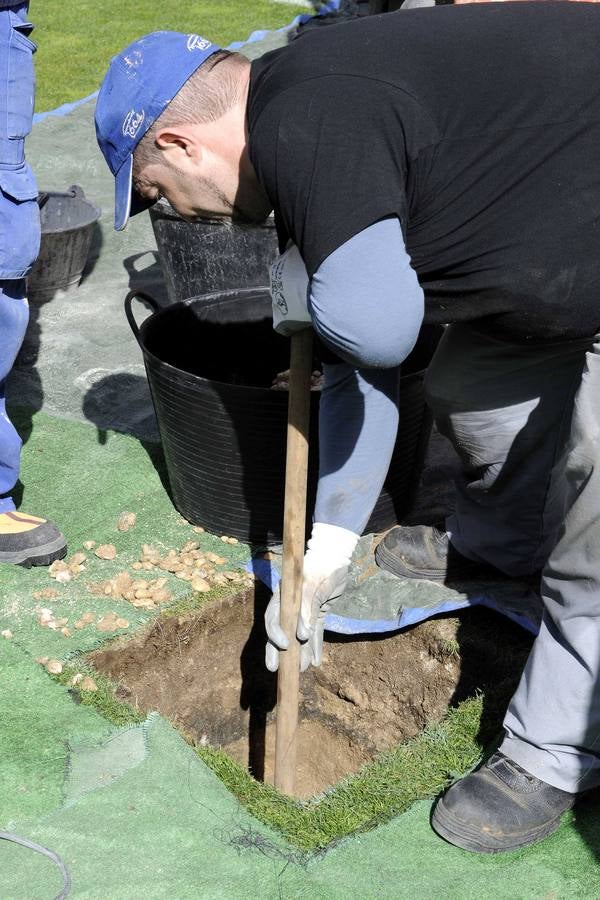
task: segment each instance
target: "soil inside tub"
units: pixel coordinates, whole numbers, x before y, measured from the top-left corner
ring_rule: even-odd
[[[486,692],[487,730],[500,728],[503,710],[518,680],[531,643],[528,635],[503,617],[482,609],[463,612],[460,617],[439,618],[386,637],[352,639],[331,635],[325,646],[322,668],[310,670],[302,676],[297,781],[297,796],[307,797],[323,791],[382,751],[417,735],[426,725],[438,721],[451,706],[482,688]],[[265,669],[263,612],[269,596],[260,584],[253,590],[190,615],[160,618],[147,634],[90,654],[95,668],[119,681],[119,696],[141,710],[158,710],[180,727],[196,742],[221,747],[260,779],[273,782],[276,677]]]

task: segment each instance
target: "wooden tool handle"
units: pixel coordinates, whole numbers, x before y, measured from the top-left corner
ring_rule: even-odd
[[[281,585],[281,625],[290,642],[289,649],[280,653],[278,677],[275,762],[275,787],[283,793],[293,795],[295,781],[299,693],[299,643],[296,637],[297,622],[301,604],[305,532],[309,425],[313,335],[311,328],[292,335],[289,386],[282,576]]]

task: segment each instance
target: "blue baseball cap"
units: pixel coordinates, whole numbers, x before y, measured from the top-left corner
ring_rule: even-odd
[[[130,217],[152,205],[153,201],[147,201],[134,191],[132,183],[133,154],[140,140],[199,66],[221,48],[197,34],[186,34],[169,31],[159,31],[147,35],[132,43],[112,60],[99,92],[95,113],[96,136],[101,150],[115,179],[115,230],[122,230]]]

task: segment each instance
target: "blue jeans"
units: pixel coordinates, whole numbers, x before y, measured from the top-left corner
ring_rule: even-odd
[[[18,478],[21,441],[5,412],[5,385],[24,337],[28,321],[25,278],[39,253],[40,227],[35,177],[25,161],[25,139],[31,128],[34,102],[35,82],[33,60],[35,46],[29,38],[32,28],[27,19],[28,2],[0,11],[0,513],[14,509],[13,501],[7,494],[12,490]]]

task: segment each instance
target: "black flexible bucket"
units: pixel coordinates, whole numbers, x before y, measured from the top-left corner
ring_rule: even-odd
[[[163,445],[175,506],[187,520],[215,533],[231,535],[248,542],[267,545],[282,542],[287,410],[288,393],[269,389],[274,375],[289,368],[289,341],[273,332],[270,295],[265,287],[219,292],[168,306],[160,311],[154,300],[138,292],[130,292],[125,301],[126,315],[142,349]],[[432,423],[424,401],[423,376],[441,330],[427,328],[402,370],[400,411],[401,423],[389,474],[365,532],[379,532],[397,523],[410,506],[420,473]],[[318,473],[318,421],[319,391],[311,394],[308,524],[312,520]],[[154,312],[138,329],[131,306],[135,296],[148,303]]]
[[[272,217],[261,224],[244,224],[235,222],[229,217],[204,217],[192,222],[184,221],[166,201],[162,200],[150,208],[150,215],[170,302],[176,302],[208,293],[233,288],[242,284],[248,287],[264,285],[268,279],[268,268],[277,256],[278,249],[275,226]]]
[[[79,283],[86,264],[92,240],[94,226],[102,214],[100,208],[88,200],[80,186],[72,185],[67,192],[42,192],[39,196],[41,227],[41,246],[37,260],[28,278],[28,296],[30,300],[42,302],[51,298],[58,289],[66,289]]]

